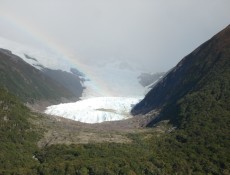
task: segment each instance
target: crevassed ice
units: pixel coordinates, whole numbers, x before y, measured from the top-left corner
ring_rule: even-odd
[[[107,121],[110,121],[123,120],[131,117],[129,113],[131,109],[135,104],[139,102],[141,98],[119,97],[95,97],[93,98],[87,99],[75,102],[76,103],[68,103],[50,106],[45,110],[46,115],[47,114],[54,115],[66,118],[73,120],[82,122],[87,123],[99,123]]]

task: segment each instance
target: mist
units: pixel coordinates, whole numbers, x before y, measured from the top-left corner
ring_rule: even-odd
[[[176,0],[172,1],[166,0],[95,0],[86,0],[82,1],[78,0],[43,0],[39,1],[23,0],[14,1],[12,0],[0,0],[0,36],[12,40],[41,49],[54,48],[57,52],[59,48],[65,48],[70,56],[70,59],[79,61],[83,64],[94,66],[99,66],[115,60],[119,60],[128,63],[134,67],[147,72],[159,72],[166,71],[175,66],[177,62],[230,23],[230,0],[205,0],[201,1],[195,0]]]

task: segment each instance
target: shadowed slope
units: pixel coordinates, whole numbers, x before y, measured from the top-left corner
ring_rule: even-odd
[[[175,106],[178,101],[187,95],[191,93],[199,91],[203,88],[210,85],[213,81],[220,85],[222,83],[219,78],[222,76],[227,81],[229,80],[228,77],[230,57],[230,25],[222,31],[206,42],[180,61],[175,68],[174,68],[152,89],[141,102],[134,107],[132,111],[133,115],[149,113],[152,110],[160,109],[164,108],[166,111],[166,105],[168,110],[174,106]]]
[[[52,102],[56,102],[60,101],[64,98],[69,99],[78,98],[77,94],[75,94],[53,79],[46,75],[41,71],[31,66],[25,62],[19,57],[14,55],[9,51],[0,48],[0,85],[6,88],[25,102],[33,103],[39,100],[46,100]],[[80,95],[80,91],[79,93],[78,95]]]

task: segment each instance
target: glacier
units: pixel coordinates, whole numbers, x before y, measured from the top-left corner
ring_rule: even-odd
[[[149,88],[144,87],[139,83],[137,78],[141,73],[142,71],[135,68],[124,67],[121,61],[116,59],[113,61],[109,61],[103,65],[93,65],[89,66],[85,65],[85,70],[90,70],[89,77],[88,74],[84,75],[82,84],[85,88],[82,95],[81,100],[73,103],[69,103],[50,106],[45,110],[46,114],[54,115],[86,123],[100,123],[106,121],[110,121],[123,120],[131,117],[130,112],[131,108],[140,101],[145,94],[149,91]],[[55,53],[50,50],[38,50],[0,37],[0,48],[4,48],[10,50],[14,54],[22,58],[26,62],[37,69],[41,70],[44,68],[48,68],[54,70],[62,70],[71,73],[70,69],[75,67],[72,63],[67,61],[65,57],[59,53]]]
[[[131,118],[130,111],[133,106],[139,102],[142,98],[143,97],[92,97],[94,98],[85,99],[72,103],[66,103],[57,105],[49,106],[45,111],[46,114],[48,114],[62,117],[80,122],[93,124],[94,123],[99,123],[107,121],[111,121],[124,120],[130,118]]]
[[[85,87],[82,98],[94,97],[105,96],[136,96],[145,94],[145,89],[138,81],[137,77],[141,74],[141,70],[134,69],[134,70],[122,68],[121,67],[122,62],[118,60],[112,62],[108,61],[107,63],[102,66],[94,65],[84,65],[84,70],[81,70],[85,77],[79,77],[83,80],[81,85]],[[77,69],[75,64],[74,64],[67,58],[63,55],[55,52],[51,50],[41,50],[28,46],[0,37],[0,48],[8,49],[14,54],[20,57],[26,62],[37,69],[42,70],[43,68],[47,68],[53,70],[60,70],[65,71],[71,73],[71,68],[75,68]]]

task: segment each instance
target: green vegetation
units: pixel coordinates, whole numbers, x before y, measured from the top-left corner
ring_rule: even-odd
[[[164,158],[170,159],[176,156],[175,164],[176,170],[183,171],[188,170],[187,173],[192,172],[196,174],[202,173],[209,174],[229,174],[230,172],[230,120],[230,110],[229,106],[230,102],[230,63],[229,58],[224,58],[217,62],[213,66],[211,71],[198,82],[197,89],[175,102],[175,105],[166,106],[161,115],[166,118],[170,118],[173,123],[177,125],[178,129],[160,145],[161,149],[166,151],[161,153]],[[172,159],[169,163],[172,164]],[[170,148],[170,151],[166,150]]]
[[[173,115],[178,117],[178,128],[168,133],[161,134],[154,132],[149,128],[149,133],[135,134],[129,136],[134,142],[130,144],[111,144],[105,143],[101,144],[79,145],[73,145],[69,146],[61,145],[48,147],[38,151],[36,155],[40,162],[39,171],[45,174],[160,174],[158,175],[167,174],[226,174],[230,174],[230,147],[229,136],[230,112],[228,108],[228,104],[223,98],[230,98],[221,89],[222,98],[217,101],[209,94],[202,92],[190,94],[184,99],[179,102],[177,106],[180,112]],[[225,92],[229,93],[229,90]]]
[[[100,174],[138,175],[142,174],[151,175],[185,175],[209,174],[217,175],[221,174],[226,175],[230,175],[230,129],[229,131],[230,118],[230,25],[224,32],[219,34],[196,51],[189,55],[182,65],[176,70],[179,80],[174,86],[175,91],[170,91],[170,94],[165,94],[161,92],[158,97],[160,98],[160,94],[164,94],[165,99],[170,100],[160,102],[163,106],[160,116],[160,120],[169,120],[168,124],[162,121],[152,128],[149,128],[148,132],[141,132],[127,135],[132,141],[132,143],[105,143],[85,144],[79,145],[73,144],[68,146],[63,144],[47,146],[40,148],[36,146],[40,136],[43,131],[30,120],[36,121],[39,116],[33,116],[29,110],[24,106],[14,97],[4,90],[0,88],[0,174],[37,174],[42,175],[51,174],[102,175]],[[175,77],[172,72],[168,80],[165,84],[165,90],[170,90],[173,81]],[[158,104],[153,101],[153,97],[148,97],[150,103],[148,111],[153,106]],[[155,129],[159,127],[165,128],[160,132]],[[181,72],[178,73],[177,70],[182,70],[183,75],[179,76]],[[179,91],[179,87],[184,91]]]
[[[197,114],[200,105],[205,106],[207,101],[206,99],[210,99],[207,95],[203,96],[199,95],[191,95],[179,103],[181,111],[180,113],[181,121],[178,129],[172,130],[172,126],[160,123],[158,127],[163,127],[166,132],[158,132],[150,128],[149,131],[137,134],[129,134],[128,136],[133,142],[128,144],[102,143],[75,145],[55,145],[39,148],[35,145],[39,139],[39,130],[28,121],[37,119],[31,115],[30,111],[25,107],[14,97],[1,88],[0,93],[1,138],[0,155],[0,174],[77,174],[81,175],[88,174],[131,174],[156,174],[160,175],[165,174],[229,174],[230,167],[229,150],[229,111],[223,111],[222,104],[212,107],[207,114],[206,108],[200,108],[198,115]]]
[[[9,174],[12,172],[20,174],[33,174],[33,167],[35,167],[37,163],[33,158],[33,152],[35,152],[37,148],[36,143],[39,139],[38,134],[33,128],[33,126],[27,121],[31,117],[28,109],[18,101],[18,99],[8,93],[6,90],[0,89],[0,174]]]
[[[3,87],[7,89],[16,96],[20,98],[24,102],[33,103],[40,100],[44,100],[52,102],[60,101],[62,97],[71,99],[76,96],[69,91],[63,86],[52,79],[46,76],[43,72],[36,69],[26,63],[20,58],[12,54],[8,51],[1,49],[0,50],[0,87]]]

